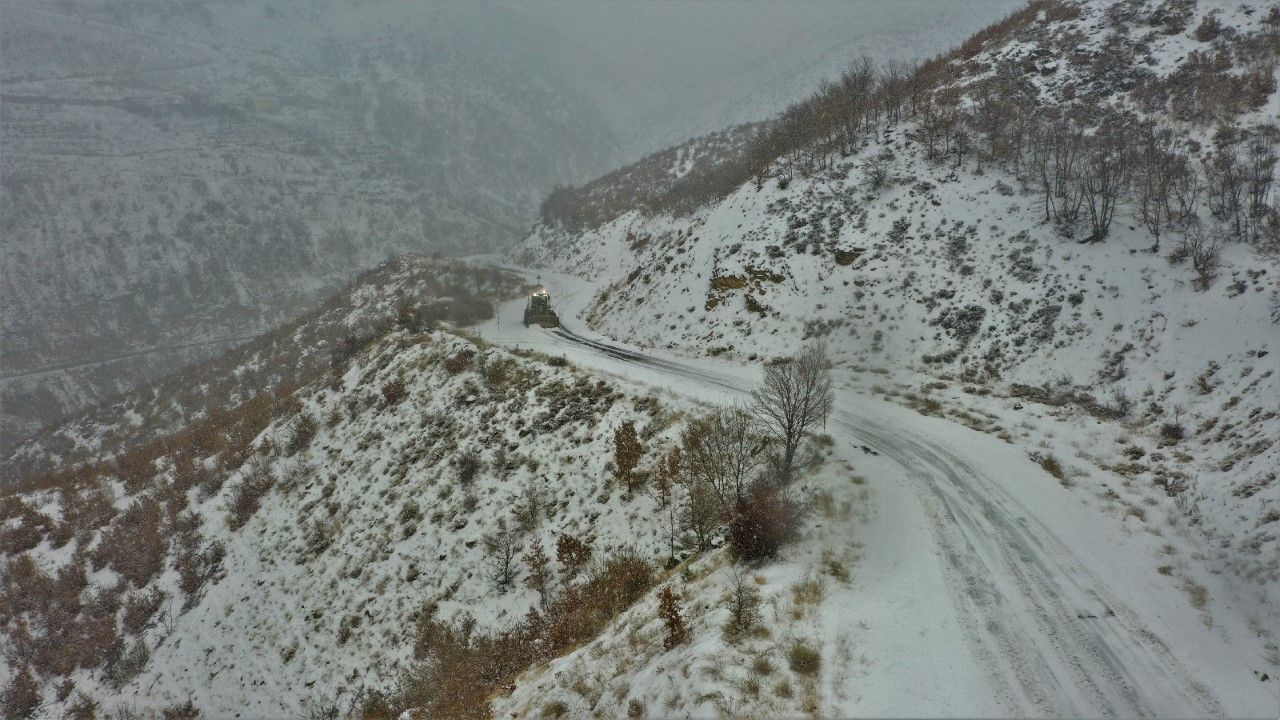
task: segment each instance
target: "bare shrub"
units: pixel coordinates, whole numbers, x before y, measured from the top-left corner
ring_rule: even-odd
[[[585,566],[592,554],[591,546],[586,542],[566,533],[560,535],[557,541],[556,548],[557,559],[561,566],[561,570],[565,580],[567,581],[575,577]]]
[[[382,387],[381,392],[387,406],[395,406],[407,396],[406,385],[402,379],[397,378],[387,382]]]
[[[132,502],[104,535],[96,551],[100,562],[109,563],[123,578],[139,588],[143,587],[163,569],[168,549],[168,543],[162,522],[162,509],[155,499],[148,497]]]
[[[643,450],[633,422],[625,420],[614,433],[614,461],[616,478],[626,486],[629,491],[635,489],[639,479],[636,472]]]
[[[43,541],[45,534],[53,530],[54,524],[52,520],[17,498],[7,498],[6,502],[17,509],[10,513],[11,517],[16,516],[19,520],[17,524],[6,527],[0,534],[0,552],[6,555],[15,555],[34,548]]]
[[[545,607],[547,603],[552,576],[549,566],[550,560],[543,549],[541,543],[535,541],[530,549],[522,559],[528,571],[525,582],[528,587],[538,592],[540,604]]]
[[[1179,442],[1184,439],[1186,434],[1184,426],[1180,423],[1174,422],[1166,422],[1161,425],[1160,432],[1160,436],[1163,443],[1168,444]]]
[[[489,574],[498,592],[503,594],[510,588],[517,569],[516,560],[520,549],[518,534],[508,527],[505,519],[500,519],[495,530],[482,539],[489,567]]]
[[[1052,476],[1060,481],[1065,481],[1065,473],[1061,465],[1055,456],[1047,453],[1041,454],[1036,453],[1032,455],[1032,459],[1048,473]]]
[[[667,631],[667,635],[664,639],[664,649],[670,650],[686,641],[688,637],[688,631],[683,619],[679,603],[679,596],[668,586],[662,589],[659,594],[659,616],[663,621]]]
[[[77,692],[75,699],[68,704],[63,716],[65,720],[96,720],[100,707],[99,703],[89,696],[81,692]]]
[[[196,708],[191,698],[189,698],[185,701],[180,703],[175,703],[163,709],[161,713],[162,720],[198,720],[203,714]]]
[[[33,716],[41,704],[41,697],[39,687],[29,670],[24,666],[16,672],[3,692],[0,703],[4,710],[3,717],[15,720],[23,720]]]
[[[180,534],[175,541],[176,546],[174,565],[179,577],[178,587],[185,595],[184,608],[193,607],[199,600],[203,587],[219,573],[225,551],[220,543],[214,542],[201,550],[201,537],[198,531],[194,530]]]
[[[443,367],[448,374],[456,375],[470,368],[472,364],[472,360],[474,356],[474,352],[470,350],[462,350],[448,357],[443,363]]]
[[[731,554],[738,560],[746,562],[757,562],[776,557],[783,544],[795,536],[806,513],[803,504],[797,500],[785,489],[773,487],[765,483],[758,483],[739,506],[729,524],[729,546]]]
[[[165,597],[159,588],[153,588],[148,591],[136,591],[130,594],[125,600],[122,627],[127,634],[140,634],[146,627],[152,617],[160,607]]]
[[[145,667],[150,658],[150,652],[145,642],[138,640],[127,646],[106,668],[106,680],[112,687],[117,689],[121,688],[138,675]]]
[[[800,641],[795,641],[788,652],[788,664],[793,672],[803,675],[815,675],[820,671],[822,663],[822,657],[820,652]]]
[[[295,419],[292,424],[290,437],[285,447],[286,456],[292,456],[308,448],[318,431],[318,427],[314,418],[309,413],[301,412]]]
[[[743,637],[755,627],[759,617],[760,596],[757,587],[748,574],[736,566],[732,571],[729,587],[724,596],[724,601],[730,612],[730,616],[724,627],[724,636],[731,641]]]
[[[478,453],[471,451],[465,451],[458,454],[454,459],[454,464],[457,475],[458,482],[464,485],[468,485],[472,482],[483,467],[483,462]]]
[[[265,464],[255,464],[231,490],[227,503],[227,525],[232,530],[237,530],[244,526],[260,507],[262,500],[275,484],[274,476]]]
[[[1217,38],[1222,31],[1223,26],[1216,12],[1209,12],[1202,20],[1195,30],[1195,37],[1202,42],[1209,42]]]
[[[556,657],[594,638],[619,613],[628,608],[654,584],[654,568],[633,553],[623,552],[596,567],[583,582],[566,588],[542,613],[532,608],[522,623],[491,635],[477,632],[471,619],[449,624],[438,619],[435,605],[428,606],[417,618],[413,646],[414,657],[421,662],[401,679],[401,690],[387,702],[396,714],[410,708],[427,717],[489,718],[489,697],[535,661]]]

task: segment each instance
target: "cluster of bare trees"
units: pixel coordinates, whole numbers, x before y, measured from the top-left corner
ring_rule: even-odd
[[[1040,18],[1063,19],[1078,16],[1078,8],[1051,0],[1041,0],[985,29],[955,51],[915,66],[892,63],[878,66],[865,57],[807,99],[793,105],[772,122],[758,126],[734,158],[696,169],[660,193],[645,195],[644,209],[681,214],[720,198],[752,179],[759,188],[772,176],[783,186],[799,174],[816,174],[833,167],[837,158],[855,153],[869,135],[898,122],[913,121],[912,134],[931,159],[961,163],[967,158],[1007,167],[1037,192],[1047,220],[1070,232],[1083,225],[1086,243],[1105,240],[1117,216],[1129,214],[1153,234],[1153,251],[1171,232],[1183,237],[1212,218],[1214,243],[1230,238],[1280,252],[1280,208],[1272,200],[1278,130],[1270,124],[1247,131],[1221,129],[1208,150],[1180,138],[1168,128],[1116,108],[1102,97],[1067,103],[1043,104],[1023,65],[995,64],[981,81],[961,86],[970,61],[986,45]],[[1118,74],[1096,64],[1085,69],[1100,86],[1133,87],[1133,95],[1145,111],[1158,116],[1179,99],[1182,86],[1214,84],[1214,78],[1231,77],[1231,53],[1220,47],[1226,60],[1162,78]],[[1238,38],[1239,53],[1256,57],[1255,45],[1265,48],[1280,32],[1280,13],[1272,13],[1271,31]],[[1273,88],[1251,95],[1241,110],[1256,106]],[[1200,112],[1195,122],[1234,120]],[[1122,44],[1108,51],[1123,52]]]
[[[727,530],[731,548],[738,557],[751,560],[772,556],[795,530],[803,513],[803,503],[792,493],[791,482],[817,458],[808,441],[833,408],[830,364],[824,346],[812,343],[795,356],[765,365],[763,383],[752,395],[751,404],[728,407],[689,423],[678,446],[671,448],[656,468],[654,487],[660,501],[673,557],[680,537],[687,538],[696,549],[708,549],[719,532]]]
[[[915,120],[914,135],[928,157],[940,161],[951,157],[958,166],[967,157],[1004,166],[1022,178],[1039,195],[1046,220],[1070,229],[1084,223],[1089,231],[1085,241],[1104,241],[1117,215],[1125,208],[1153,234],[1153,250],[1168,231],[1184,234],[1204,219],[1203,209],[1224,227],[1227,236],[1257,245],[1272,241],[1280,228],[1280,211],[1272,200],[1279,132],[1274,124],[1243,131],[1226,126],[1217,133],[1211,150],[1196,158],[1194,144],[1182,141],[1170,128],[1109,106],[1046,107],[1016,67],[997,68],[993,79],[967,89],[964,95],[944,84],[949,75],[937,61],[909,71],[893,65],[877,70],[865,59],[846,72],[840,83],[828,83],[812,98],[787,110],[753,147],[757,185],[772,173],[785,185],[797,172],[816,173],[830,166],[834,157],[852,152],[860,135],[904,118]]]

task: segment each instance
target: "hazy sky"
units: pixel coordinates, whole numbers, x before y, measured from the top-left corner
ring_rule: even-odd
[[[570,67],[570,74],[582,78],[587,91],[597,96],[605,112],[641,146],[667,143],[683,135],[713,130],[727,124],[766,117],[785,104],[809,95],[821,78],[831,76],[851,60],[864,53],[878,60],[924,58],[954,46],[977,30],[1022,6],[1022,0],[790,0],[782,3],[753,0],[538,0],[531,2],[508,2],[506,6],[536,22],[552,27],[581,50],[576,56],[583,66]]]

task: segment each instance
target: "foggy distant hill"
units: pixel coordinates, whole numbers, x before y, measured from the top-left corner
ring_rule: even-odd
[[[0,197],[3,326],[3,440],[183,363],[204,357],[307,306],[316,293],[391,255],[408,250],[470,252],[503,246],[523,231],[547,189],[603,171],[615,161],[617,143],[600,114],[556,76],[538,54],[547,39],[501,8],[485,5],[279,2],[35,3],[5,3],[3,30],[3,187]]]

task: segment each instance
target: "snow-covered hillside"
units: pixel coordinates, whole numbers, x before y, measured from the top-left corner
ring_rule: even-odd
[[[216,425],[221,417],[256,399],[284,394],[309,383],[394,328],[422,329],[442,320],[462,327],[491,316],[493,303],[520,292],[524,285],[519,277],[492,269],[476,269],[457,260],[419,255],[403,255],[366,272],[310,312],[212,360],[189,366],[152,384],[52,426],[27,439],[0,459],[0,474],[7,484],[22,483],[27,487],[58,482],[54,476],[84,463],[106,463],[132,452],[149,452],[143,447],[202,423]]]
[[[610,336],[665,349],[751,360],[783,354],[804,338],[823,338],[859,373],[883,373],[882,392],[917,403],[938,402],[952,383],[978,394],[997,393],[1011,403],[1049,411],[1066,427],[1106,427],[1089,442],[1046,441],[1059,456],[1120,472],[1129,482],[1166,491],[1186,514],[1221,545],[1215,562],[1272,589],[1280,577],[1280,410],[1280,267],[1255,244],[1227,242],[1207,287],[1170,233],[1158,254],[1133,202],[1122,205],[1104,242],[1077,243],[1090,232],[1078,225],[1046,223],[1043,201],[1027,168],[990,160],[973,147],[931,154],[923,119],[906,119],[870,126],[850,153],[820,170],[790,177],[781,160],[764,183],[746,182],[722,199],[682,216],[634,209],[594,229],[574,232],[554,222],[541,222],[513,254],[523,262],[589,277],[603,287],[586,313],[589,325]],[[1053,108],[1080,97],[1159,115],[1132,88],[1182,87],[1169,79],[1190,73],[1193,51],[1249,57],[1280,19],[1275,6],[1200,1],[1183,3],[1106,2],[1048,3],[1021,24],[974,47],[951,86],[962,91],[1018,67],[1040,103]],[[1239,132],[1264,134],[1280,113],[1273,54],[1265,69],[1273,79],[1264,103],[1231,116]],[[1208,159],[1219,118],[1174,123],[1172,127]],[[1129,44],[1141,62],[1107,65],[1108,49]],[[1200,31],[1207,17],[1230,29],[1211,35]],[[1203,227],[1216,226],[1207,209],[1201,209]],[[1098,77],[1099,68],[1111,68],[1114,77]],[[1065,63],[1063,46],[1077,53]]]
[[[627,494],[608,470],[613,430],[626,419],[635,423],[645,443],[673,432],[685,402],[573,369],[555,358],[495,349],[452,334],[394,331],[379,340],[330,378],[306,388],[244,448],[174,450],[144,476],[112,476],[8,501],[10,539],[19,525],[33,528],[35,571],[13,555],[4,561],[10,643],[27,627],[33,653],[26,661],[47,680],[45,717],[59,717],[54,679],[65,674],[78,692],[101,701],[103,709],[166,707],[189,699],[209,717],[296,715],[313,706],[349,707],[364,690],[392,690],[412,660],[414,618],[430,602],[443,621],[469,615],[481,631],[519,621],[538,595],[526,586],[497,591],[484,540],[505,525],[523,553],[539,542],[551,555],[561,534],[583,539],[600,559],[628,547],[656,558],[664,547],[652,496]],[[105,607],[113,624],[117,606],[126,618],[121,633],[93,634]],[[21,653],[9,655],[9,680]],[[68,587],[89,587],[68,597]]]

